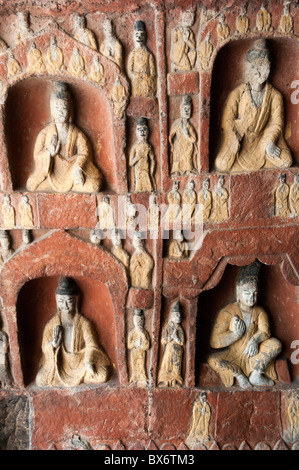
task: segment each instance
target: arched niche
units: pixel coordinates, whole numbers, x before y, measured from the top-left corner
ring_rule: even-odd
[[[19,345],[25,386],[32,384],[38,371],[38,367],[41,356],[41,346],[44,328],[46,324],[56,313],[55,291],[58,281],[58,276],[50,276],[35,279],[28,282],[23,286],[19,293],[17,303],[17,316]],[[110,380],[117,379],[117,352],[115,323],[113,303],[107,287],[101,282],[85,277],[73,277],[80,290],[80,312],[86,317],[91,320],[98,334],[99,342],[107,353],[114,367],[113,373]]]
[[[46,322],[55,312],[54,290],[59,276],[69,276],[75,279],[82,288],[82,312],[94,322],[104,346],[110,355],[115,367],[115,375],[121,384],[127,384],[127,367],[125,357],[125,310],[128,288],[128,281],[126,271],[123,265],[106,250],[85,242],[62,231],[55,231],[31,243],[27,248],[16,254],[6,263],[1,272],[0,279],[0,288],[3,305],[2,313],[8,330],[12,370],[15,383],[22,387],[28,385],[33,378],[37,367],[38,345]],[[32,345],[25,336],[30,324],[39,339],[34,340]],[[33,358],[29,356],[32,352],[24,351],[24,347],[32,349]],[[39,299],[38,288],[43,294]]]
[[[299,331],[298,306],[298,286],[292,284],[284,277],[280,263],[270,265],[262,264],[260,275],[260,283],[258,301],[258,305],[265,309],[269,317],[271,336],[279,339],[282,344],[282,351],[278,357],[287,359],[292,381],[299,380],[299,365],[291,363],[291,355],[294,350],[291,347],[292,342],[298,338]],[[210,284],[210,288],[199,295],[198,302],[196,350],[196,377],[195,381],[197,386],[210,388],[222,386],[221,382],[216,374],[207,364],[207,359],[213,350],[209,343],[212,329],[218,313],[224,306],[235,301],[236,297],[236,284],[239,266],[245,264],[235,264],[226,264],[224,271],[217,284]]]
[[[18,82],[9,88],[4,110],[5,122],[4,128],[9,166],[14,190],[21,190],[25,188],[27,180],[34,168],[33,156],[35,143],[39,132],[51,122],[50,105],[50,96],[53,82],[56,78],[42,77],[30,77]],[[106,96],[89,82],[68,77],[58,78],[68,83],[73,102],[74,112],[74,123],[88,138],[91,143],[94,162],[104,175],[104,185],[103,190],[108,189],[117,190],[116,163],[111,108]]]
[[[221,120],[224,104],[230,92],[244,82],[244,64],[246,53],[253,43],[259,37],[252,37],[247,39],[232,40],[223,46],[218,52],[213,64],[210,93],[211,97],[209,142],[210,166],[210,170],[214,170],[214,163],[221,141]],[[296,123],[298,111],[298,106],[292,103],[291,96],[294,90],[291,86],[292,82],[297,79],[297,63],[299,55],[299,45],[298,38],[294,37],[278,37],[272,38],[265,37],[270,51],[271,71],[269,81],[283,96],[285,111],[285,136],[293,157],[293,165],[298,166],[299,160],[299,135]]]

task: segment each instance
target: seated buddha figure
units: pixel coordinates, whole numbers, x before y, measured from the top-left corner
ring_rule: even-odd
[[[284,138],[284,111],[283,98],[280,92],[273,87],[268,81],[270,70],[269,52],[263,39],[254,41],[253,47],[247,53],[245,63],[245,82],[231,92],[225,104],[221,124],[223,139],[215,163],[215,169],[221,172],[232,172],[255,171],[264,168],[289,168],[292,163],[292,156]]]
[[[66,84],[62,82],[54,83],[50,99],[50,108],[52,120],[45,128],[41,130],[36,139],[34,150],[34,160],[35,164],[34,169],[27,181],[27,189],[30,191],[44,191],[67,192],[69,191],[90,193],[99,191],[102,183],[102,174],[92,161],[92,156],[91,145],[84,133],[75,126],[72,121],[73,113],[71,96]]]
[[[217,350],[209,356],[208,363],[219,375],[225,386],[230,387],[237,381],[241,388],[249,388],[253,386],[273,386],[276,379],[275,360],[281,349],[281,344],[278,339],[271,337],[269,319],[265,310],[257,304],[259,264],[256,262],[241,268],[237,282],[236,301],[225,306],[219,312],[211,334],[210,343],[211,347]]]

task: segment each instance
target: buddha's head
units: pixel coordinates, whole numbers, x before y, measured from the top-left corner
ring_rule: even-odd
[[[72,103],[71,96],[67,87],[67,84],[63,82],[54,82],[52,92],[50,98],[50,109],[52,118],[55,123],[66,123],[72,121]]]
[[[181,117],[186,119],[190,119],[192,110],[192,100],[190,96],[189,95],[185,95],[182,101],[181,108]]]
[[[258,289],[258,281],[260,269],[260,263],[256,261],[255,262],[247,266],[240,268],[240,269],[237,281],[237,285],[236,294],[237,300],[242,310],[242,307],[247,308],[252,308],[257,303]]]
[[[170,309],[170,321],[176,324],[180,324],[181,320],[181,307],[179,302],[178,301],[173,304],[172,305]]]
[[[134,29],[134,39],[135,45],[140,45],[145,43],[146,37],[146,29],[145,24],[143,21],[139,20],[135,22]]]
[[[68,277],[60,277],[56,291],[56,298],[57,308],[60,313],[70,315],[74,315],[78,310],[78,304],[79,290],[77,285],[74,280]]]
[[[255,89],[257,88],[267,81],[270,73],[270,64],[269,51],[267,47],[265,39],[260,39],[255,41],[251,49],[247,52],[246,56],[245,67],[245,76],[246,82],[250,84],[251,88]]]

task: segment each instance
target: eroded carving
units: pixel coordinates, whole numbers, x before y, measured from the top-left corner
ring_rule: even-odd
[[[210,180],[207,176],[204,180],[203,184],[202,189],[198,192],[197,201],[200,206],[202,213],[203,222],[205,222],[210,218],[212,206],[212,194],[210,190]]]
[[[60,72],[58,71],[65,70],[64,59],[64,55],[62,49],[57,45],[57,41],[55,36],[52,36],[50,40],[50,44],[46,52],[46,56],[45,63],[48,73],[55,75],[56,74]]]
[[[275,191],[275,216],[284,218],[288,217],[291,213],[289,205],[289,200],[290,188],[288,184],[286,182],[286,175],[285,173],[280,175],[279,179],[279,183]]]
[[[184,226],[189,223],[193,220],[195,208],[197,201],[197,195],[194,189],[195,188],[195,184],[193,180],[189,180],[187,184],[185,190],[183,191],[182,198],[182,220],[183,226]]]
[[[90,48],[94,50],[98,49],[97,45],[97,41],[94,33],[88,28],[87,27],[86,22],[86,18],[82,15],[78,14],[74,15],[74,37],[77,41],[82,43]]]
[[[97,209],[98,221],[97,227],[101,230],[104,231],[112,231],[115,227],[115,221],[114,210],[110,202],[110,197],[108,196],[103,196],[100,203],[99,204]]]
[[[33,211],[31,206],[29,202],[29,199],[27,195],[22,195],[21,201],[18,208],[18,214],[19,212],[21,226],[26,229],[30,229],[33,228],[34,224]]]
[[[211,41],[211,37],[210,33],[207,33],[207,34],[203,41],[200,42],[198,49],[198,56],[200,65],[202,70],[205,71],[209,69],[211,58],[213,54],[214,48],[214,47]]]
[[[229,196],[228,189],[224,188],[225,178],[222,174],[218,179],[216,186],[213,192],[212,199],[212,208],[211,217],[210,217],[213,222],[221,222],[227,220],[229,217],[229,210],[228,206],[229,200]]]
[[[294,178],[294,181],[290,188],[289,200],[289,204],[291,212],[291,217],[295,217],[299,215],[299,174],[297,173]]]
[[[128,103],[129,97],[124,87],[121,83],[118,77],[117,77],[110,96],[110,99],[112,103],[112,107],[114,114],[117,118],[118,119],[123,119],[125,115],[125,111]]]
[[[107,58],[111,60],[118,65],[121,71],[123,70],[123,50],[122,46],[120,42],[117,38],[115,34],[112,21],[106,18],[103,23],[104,39],[100,46],[100,53]]]
[[[145,321],[144,314],[143,310],[139,309],[134,309],[133,320],[134,328],[129,332],[128,339],[128,348],[130,351],[130,383],[135,385],[139,387],[145,387],[148,383],[148,376],[146,368],[146,356],[151,344],[150,336],[145,327]]]
[[[185,241],[183,232],[181,231],[174,231],[173,234],[173,238],[169,244],[168,251],[168,257],[171,259],[175,259],[179,260],[180,259],[187,258],[189,255],[189,251],[188,242]]]
[[[11,52],[13,51],[9,51],[8,54],[7,70],[8,74],[8,78],[14,79],[15,78],[22,73],[22,68],[18,60],[15,58],[13,53]]]
[[[152,276],[154,265],[154,261],[152,257],[146,250],[144,247],[143,241],[140,233],[135,233],[133,239],[133,243],[134,251],[130,259],[130,263],[129,267],[131,282],[132,287],[147,289],[151,288],[152,282]]]
[[[112,236],[112,247],[111,252],[128,270],[130,261],[130,257],[126,250],[123,248],[122,244],[122,240],[120,234],[118,230],[114,230]]]
[[[196,46],[195,37],[193,32],[191,28],[194,23],[194,12],[191,10],[186,10],[182,16],[181,23],[176,27],[172,31],[171,42],[170,57],[172,64],[172,70],[175,72],[184,72],[192,70],[194,67],[196,59]]]
[[[104,69],[103,65],[99,62],[99,57],[95,55],[93,59],[89,74],[89,78],[96,83],[102,87],[105,83]]]
[[[193,405],[192,416],[192,423],[186,441],[186,443],[191,449],[197,445],[202,444],[206,445],[211,443],[210,428],[211,412],[212,414],[211,408],[207,400],[207,396],[206,392],[201,392],[195,401]]]
[[[239,16],[237,17],[236,22],[236,28],[237,32],[241,34],[245,34],[249,32],[249,26],[250,24],[249,19],[246,14],[247,12],[247,7],[243,5],[242,7],[241,5],[241,11]]]
[[[35,42],[32,42],[28,52],[28,70],[30,74],[40,74],[45,72],[46,70],[43,60],[42,53],[36,46]]]
[[[5,230],[1,230],[0,233],[0,242],[1,246],[0,259],[0,269],[4,263],[14,254],[14,251],[12,247],[11,248],[11,243],[9,235]]]
[[[12,384],[12,379],[10,371],[8,355],[9,347],[9,343],[7,334],[2,330],[0,330],[0,387],[6,389],[10,388]]]
[[[273,31],[272,22],[272,16],[267,10],[266,6],[262,5],[257,15],[256,22],[256,27],[257,31],[262,32],[271,32]]]
[[[290,10],[291,10],[291,2],[287,0],[284,4],[284,6],[283,13],[280,21],[279,30],[284,33],[289,34],[295,33],[294,32],[294,20]]]
[[[85,60],[84,59],[80,53],[78,48],[74,47],[68,66],[68,69],[69,73],[73,75],[78,77],[83,78],[86,76],[85,64]]]
[[[11,229],[15,228],[16,222],[16,215],[15,210],[11,202],[11,198],[9,194],[5,194],[3,198],[2,208],[1,209],[2,213],[3,227],[6,229]]]
[[[15,42],[16,42],[16,45],[23,43],[33,35],[33,31],[30,27],[30,18],[29,13],[22,12],[18,12],[17,16],[19,29],[17,30]]]
[[[224,41],[229,38],[230,34],[230,30],[228,25],[227,25],[225,16],[226,15],[222,14],[219,19],[219,21],[217,27],[217,33],[219,41]]]

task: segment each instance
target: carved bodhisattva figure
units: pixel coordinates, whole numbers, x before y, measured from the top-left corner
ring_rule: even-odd
[[[187,258],[189,254],[189,249],[188,244],[189,243],[184,240],[184,235],[182,231],[178,231],[173,233],[173,240],[170,242],[168,250],[168,257],[172,259],[180,259]]]
[[[14,251],[11,246],[11,243],[9,235],[4,229],[0,233],[0,246],[1,244],[0,250],[1,248],[0,255],[0,270],[2,266],[14,253]]]
[[[148,379],[146,368],[146,354],[150,347],[150,337],[144,326],[145,322],[143,310],[139,309],[135,309],[133,317],[134,328],[129,332],[128,339],[128,348],[130,351],[130,383],[135,384],[140,387],[144,387],[147,385]]]
[[[70,191],[79,192],[98,192],[102,183],[102,175],[92,162],[92,156],[91,145],[87,138],[73,123],[72,105],[71,96],[65,83],[58,82],[54,84],[50,100],[50,105],[52,120],[39,134],[36,141],[34,151],[34,157],[35,167],[33,172],[27,182],[27,187],[29,191],[47,191],[66,192]]]
[[[95,55],[93,59],[89,74],[89,78],[96,83],[101,86],[105,84],[104,70],[103,65],[99,62],[99,57]]]
[[[193,174],[197,174],[197,138],[195,130],[191,123],[189,122],[192,110],[192,100],[190,96],[184,96],[181,107],[181,118],[176,120],[171,128],[169,137],[170,147],[170,171],[172,176],[179,176]]]
[[[284,139],[284,113],[282,96],[268,81],[270,70],[269,52],[266,46],[265,40],[256,40],[246,56],[246,82],[230,93],[224,108],[221,125],[223,133],[223,140],[214,166],[217,170],[223,172],[233,172],[254,171],[264,168],[286,168],[292,165],[292,159],[290,151]]]
[[[281,344],[279,340],[271,337],[268,315],[263,308],[257,305],[259,264],[256,262],[241,269],[237,281],[236,302],[227,305],[219,313],[212,331],[210,342],[212,348],[221,350],[212,354],[208,359],[208,363],[219,375],[225,386],[229,387],[233,385],[235,379],[242,388],[248,388],[252,386],[272,386],[277,378],[275,368],[275,359],[281,350]]]
[[[119,232],[116,230],[114,230],[112,236],[112,246],[111,253],[128,269],[129,267],[130,257],[126,250],[122,247],[122,241]]]
[[[161,342],[164,347],[164,350],[162,360],[158,374],[158,386],[163,387],[180,387],[183,385],[182,370],[183,353],[185,341],[184,332],[180,324],[181,322],[181,307],[178,301],[171,306],[169,320],[163,330],[162,335]]]
[[[82,78],[86,77],[85,61],[77,47],[76,46],[73,50],[68,66],[68,69],[69,73],[73,75]]]
[[[249,19],[246,14],[247,13],[247,9],[246,6],[241,6],[241,11],[239,16],[237,17],[236,22],[236,28],[238,33],[243,34],[247,33],[249,30]]]
[[[149,132],[146,118],[139,118],[137,122],[136,130],[137,142],[133,146],[130,153],[129,165],[134,169],[134,192],[152,192],[155,188],[155,180],[154,176],[155,170],[155,157],[153,148],[148,141],[148,136]]]
[[[43,60],[42,54],[41,52],[36,46],[35,42],[33,42],[30,47],[29,51],[28,52],[28,69],[30,74],[37,74],[44,73],[46,70]]]
[[[284,7],[283,14],[280,21],[279,30],[284,33],[288,34],[292,34],[294,31],[294,20],[293,18],[290,10],[291,6],[291,1],[287,1],[284,3]]]
[[[195,64],[196,58],[196,43],[195,39],[194,34],[191,28],[194,22],[194,13],[192,10],[188,10],[183,13],[181,24],[174,28],[172,32],[171,44],[170,57],[172,64],[173,70],[174,72],[179,71],[185,72],[193,69]]]
[[[2,215],[3,227],[6,229],[11,229],[15,228],[16,223],[15,214],[15,210],[11,202],[11,198],[9,194],[5,194],[3,198],[2,208],[1,209]]]
[[[211,37],[210,33],[207,33],[206,37],[203,39],[199,45],[198,50],[198,56],[200,64],[202,70],[205,71],[209,68],[211,58],[213,54],[214,48],[213,44],[211,42]]]
[[[139,234],[135,234],[133,238],[133,245],[135,250],[132,255],[130,260],[130,264],[129,268],[132,287],[139,288],[147,289],[151,288],[152,282],[152,275],[154,266],[154,262],[152,257],[146,250],[143,245],[143,241],[140,237]]]
[[[229,195],[228,191],[225,187],[224,189],[224,185],[225,179],[223,174],[219,178],[216,186],[212,196],[212,205],[211,220],[215,222],[219,222],[227,220],[229,217],[229,210],[228,206],[229,200]]]
[[[199,396],[195,401],[193,405],[192,416],[192,424],[188,436],[186,440],[187,445],[191,447],[195,446],[201,443],[205,444],[211,441],[210,432],[211,408],[207,400],[206,392],[201,392]]]
[[[199,206],[199,210],[202,214],[202,218],[203,222],[205,222],[210,218],[212,206],[212,194],[210,190],[210,180],[207,176],[204,180],[202,188],[199,192],[198,195],[197,201]]]
[[[30,205],[28,196],[24,194],[19,205],[19,213],[21,225],[24,229],[29,229],[33,228],[34,225],[33,212],[31,205]]]
[[[91,321],[79,312],[78,298],[79,294],[79,289],[75,282],[69,278],[62,277],[59,280],[56,292],[57,312],[53,318],[48,322],[44,330],[42,344],[42,356],[39,371],[36,378],[36,383],[42,387],[50,387],[54,386],[63,387],[73,387],[82,383],[91,384],[99,384],[107,381],[109,377],[111,364],[109,359],[99,344],[96,331]]]
[[[279,178],[279,183],[275,191],[274,200],[275,198],[275,216],[285,218],[289,216],[290,215],[289,200],[290,189],[289,186],[286,181],[286,174],[282,174]]]
[[[65,70],[64,59],[64,57],[62,49],[57,45],[57,41],[55,36],[52,36],[50,40],[50,44],[46,52],[45,64],[48,72],[49,73],[54,75],[58,73],[62,70]]]
[[[154,97],[156,94],[156,68],[153,54],[149,51],[145,44],[146,38],[146,32],[145,23],[139,19],[134,26],[134,49],[130,52],[128,60],[128,74],[132,83],[132,96],[137,97],[141,96],[146,97]]]
[[[96,38],[94,34],[91,30],[86,27],[86,19],[84,16],[80,15],[75,15],[74,18],[74,36],[76,40],[84,44],[94,50],[97,50],[97,42]]]
[[[123,50],[122,46],[120,42],[116,37],[113,29],[113,25],[111,21],[107,18],[103,23],[104,39],[101,43],[100,48],[100,53],[107,58],[111,60],[118,65],[121,71],[123,70]]]

